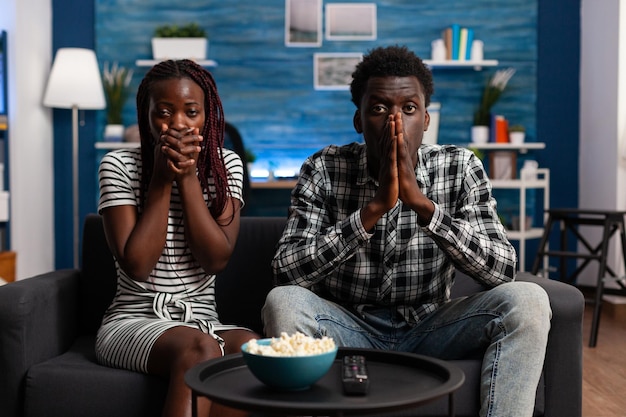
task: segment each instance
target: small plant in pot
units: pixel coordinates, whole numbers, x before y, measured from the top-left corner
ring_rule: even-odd
[[[196,23],[191,23],[182,25],[169,24],[158,26],[155,30],[152,40],[153,58],[157,60],[174,59],[185,59],[202,60],[206,59],[208,46],[206,31]]]
[[[124,132],[123,117],[123,108],[130,92],[130,84],[134,70],[121,66],[116,62],[111,65],[105,61],[103,71],[103,84],[107,105],[107,123],[104,134],[105,140],[112,141],[121,141]]]
[[[522,125],[513,125],[509,127],[509,139],[512,144],[520,144],[524,143],[525,137],[525,127]]]

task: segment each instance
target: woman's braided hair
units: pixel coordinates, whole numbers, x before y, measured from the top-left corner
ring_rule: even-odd
[[[222,156],[225,120],[222,105],[214,79],[209,72],[191,60],[166,60],[156,65],[149,70],[139,86],[136,101],[141,144],[142,164],[141,189],[141,205],[145,203],[145,194],[151,179],[154,161],[154,148],[156,141],[151,135],[149,118],[150,100],[154,84],[162,80],[187,78],[199,85],[204,92],[205,123],[200,133],[203,137],[197,163],[198,176],[203,189],[211,199],[210,211],[215,219],[223,212],[229,197],[227,171]],[[215,186],[215,195],[211,196],[209,192],[209,176],[212,176]]]

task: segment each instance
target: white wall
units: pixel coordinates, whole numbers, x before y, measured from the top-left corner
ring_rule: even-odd
[[[52,59],[51,0],[0,0],[0,29],[6,30],[8,34],[9,152],[10,169],[11,247],[17,254],[16,279],[22,279],[54,269],[54,247],[53,154],[51,110],[42,106],[42,98]]]
[[[581,51],[580,134],[579,207],[589,209],[626,210],[626,119],[626,74],[619,70],[626,68],[623,63],[626,58],[625,47],[626,9],[619,0],[582,0],[581,21]],[[623,263],[617,252],[622,247],[615,238],[611,244],[611,255],[608,263],[619,275],[624,273]],[[584,284],[595,285],[597,269],[591,265],[577,282]],[[583,230],[584,235],[592,242],[597,242],[600,237],[599,227]]]

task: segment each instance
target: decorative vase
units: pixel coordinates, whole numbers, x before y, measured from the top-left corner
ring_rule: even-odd
[[[479,144],[483,144],[488,142],[489,138],[489,126],[482,126],[476,125],[478,126],[472,126],[471,131],[471,139],[473,143]]]
[[[105,126],[104,135],[104,141],[109,142],[122,142],[124,135],[124,125],[120,124],[109,124]]]

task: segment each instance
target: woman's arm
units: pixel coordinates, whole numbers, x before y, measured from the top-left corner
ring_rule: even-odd
[[[101,210],[107,242],[118,263],[128,276],[138,281],[145,281],[156,264],[162,252],[166,239],[172,182],[156,174],[150,183],[144,208],[141,216],[138,215],[137,207],[132,205],[125,205],[108,207]]]
[[[197,133],[197,131],[180,133],[169,129],[163,124],[160,140],[154,150],[153,173],[151,177],[140,217],[136,205],[124,205],[108,207],[101,210],[107,241],[120,266],[130,278],[139,281],[146,281],[162,253],[166,240],[172,188],[174,180],[181,170],[195,173],[195,161],[191,155],[197,152],[198,138],[188,137],[186,142],[181,145],[181,139],[189,133]],[[172,143],[178,145],[176,150],[172,148]]]
[[[214,274],[224,269],[234,249],[239,230],[240,201],[232,197],[228,199],[223,212],[217,219],[213,218],[204,199],[201,186],[197,176],[183,178],[178,183],[182,206],[186,237],[187,242],[194,257],[208,274]]]

